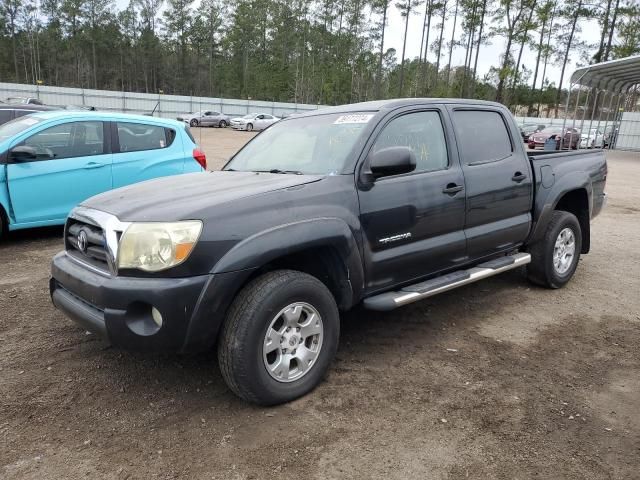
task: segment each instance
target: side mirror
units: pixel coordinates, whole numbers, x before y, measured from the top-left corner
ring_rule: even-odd
[[[24,145],[13,147],[9,155],[9,160],[15,162],[27,162],[32,161],[37,159],[37,152],[35,148]]]
[[[396,175],[410,172],[416,169],[416,160],[414,152],[411,148],[402,146],[383,148],[371,155],[369,164],[371,172],[375,178],[386,176]]]

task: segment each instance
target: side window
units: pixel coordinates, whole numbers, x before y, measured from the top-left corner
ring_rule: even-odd
[[[17,118],[34,113],[38,113],[37,112],[30,110],[15,110],[15,118]]]
[[[104,138],[103,122],[95,121],[87,122],[71,122],[53,126],[35,134],[25,140],[22,145],[33,147],[39,159],[60,159],[104,154]]]
[[[3,124],[13,119],[13,111],[11,110],[0,110],[0,124]]]
[[[170,144],[167,140],[167,136],[164,127],[155,125],[121,122],[117,122],[117,126],[118,138],[121,152],[129,152],[160,149],[165,148]]]
[[[493,111],[472,110],[456,110],[453,114],[453,119],[456,129],[458,146],[461,152],[462,160],[465,164],[482,163],[501,160],[511,155],[513,151],[511,140],[505,123],[501,114]]]
[[[374,152],[384,148],[396,146],[405,146],[412,149],[416,157],[416,167],[415,172],[426,172],[446,169],[449,165],[445,137],[440,115],[434,111],[426,111],[406,114],[396,118],[386,125],[376,140],[373,148]]]

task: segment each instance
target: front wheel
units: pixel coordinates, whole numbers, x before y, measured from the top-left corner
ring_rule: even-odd
[[[534,283],[551,288],[559,288],[567,284],[574,274],[580,257],[582,236],[579,222],[574,214],[564,211],[554,211],[543,238],[532,246],[530,250],[532,261],[527,267],[527,276]]]
[[[199,123],[197,119],[192,119],[190,122],[190,126],[192,127],[196,127],[200,124]]]
[[[225,120],[221,120],[219,123],[219,128],[223,128],[227,127],[227,122]]]
[[[248,123],[246,127],[246,131],[251,132],[253,129],[253,124],[249,123]]]
[[[218,350],[218,359],[223,377],[232,391],[245,400],[262,405],[272,405],[290,401],[307,393],[317,386],[324,376],[336,352],[339,338],[339,314],[335,300],[326,286],[315,277],[301,272],[289,270],[279,270],[262,275],[248,284],[238,295],[231,306],[221,334]]]

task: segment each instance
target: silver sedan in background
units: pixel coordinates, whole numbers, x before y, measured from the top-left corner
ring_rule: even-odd
[[[177,121],[183,121],[192,127],[203,126],[217,127],[224,128],[230,124],[230,117],[227,115],[217,111],[209,110],[204,110],[202,111],[194,112],[182,114],[177,117]]]
[[[251,113],[240,117],[232,118],[230,125],[233,129],[250,131],[257,130],[262,130],[275,123],[280,120],[280,118],[266,113]]]

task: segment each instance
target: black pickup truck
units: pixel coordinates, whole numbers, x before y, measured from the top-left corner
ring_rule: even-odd
[[[604,208],[607,167],[603,151],[525,154],[517,123],[503,105],[482,101],[434,99],[400,99],[329,108],[282,120],[253,139],[219,171],[159,179],[105,193],[87,200],[71,213],[65,227],[65,250],[54,257],[50,287],[53,303],[85,328],[124,348],[186,352],[216,347],[223,376],[231,389],[242,398],[261,404],[276,404],[304,395],[320,382],[337,350],[340,328],[339,313],[359,304],[373,310],[389,310],[525,265],[528,277],[537,284],[555,289],[567,283],[590,246],[590,220]]]

